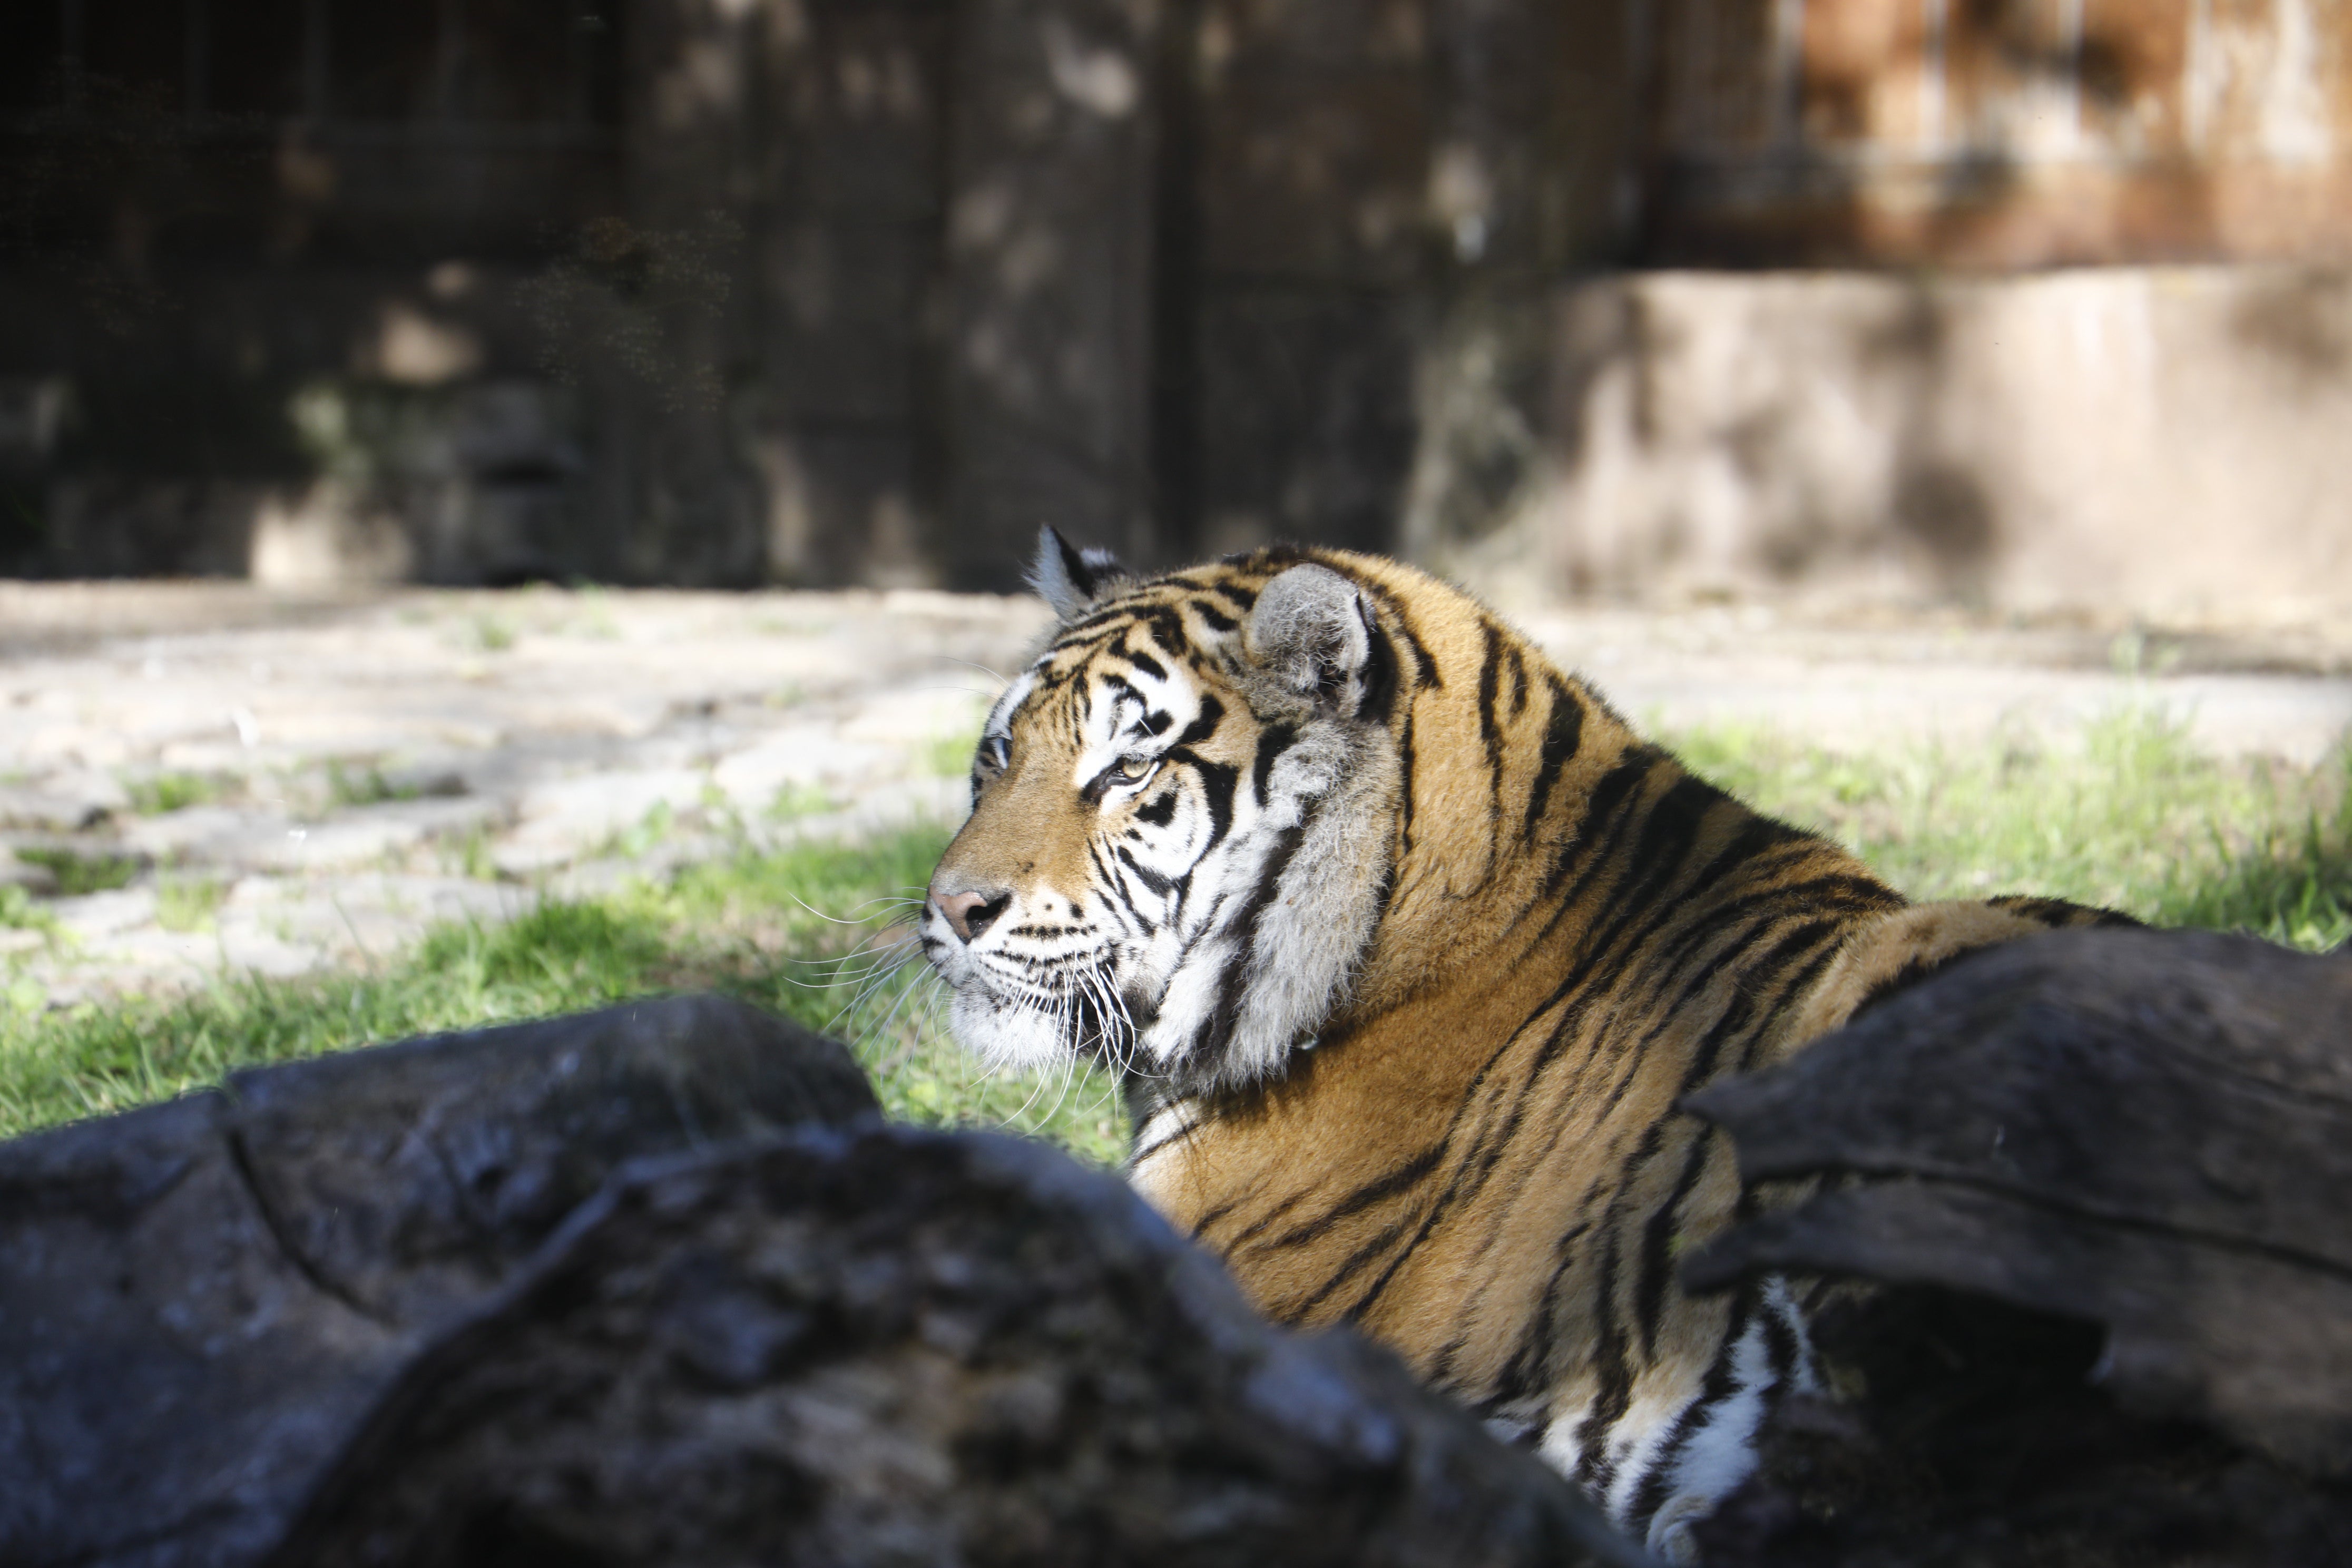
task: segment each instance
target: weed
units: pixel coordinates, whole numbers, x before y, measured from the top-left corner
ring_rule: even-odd
[[[453,840],[446,840],[441,858],[445,868],[472,880],[495,881],[502,879],[492,857],[488,827],[478,823]]]
[[[56,881],[58,896],[74,897],[118,889],[127,885],[140,872],[140,862],[133,857],[104,852],[87,854],[59,847],[20,847],[15,851],[17,860],[47,868]]]
[[[12,884],[0,884],[0,929],[34,930],[53,935],[60,929],[56,918],[40,905],[25,888]]]
[[[981,726],[976,722],[970,731],[937,737],[929,742],[926,752],[926,761],[929,771],[935,777],[965,778],[971,770]]]
[[[183,933],[213,930],[215,915],[226,893],[226,884],[215,879],[182,877],[160,878],[156,885],[157,921],[166,930]]]
[[[832,795],[821,786],[803,782],[790,782],[782,786],[765,809],[764,816],[773,821],[790,821],[821,814],[835,809],[836,803]]]
[[[668,801],[656,801],[637,823],[613,835],[602,847],[602,856],[623,859],[637,859],[646,855],[668,838],[678,826],[677,812]]]
[[[418,798],[424,791],[413,783],[389,781],[378,766],[347,769],[341,762],[331,760],[327,764],[327,799],[330,808],[364,806]]]
[[[186,773],[166,773],[145,779],[125,781],[124,787],[133,811],[142,816],[164,815],[220,799],[225,792],[222,781],[201,774]]]

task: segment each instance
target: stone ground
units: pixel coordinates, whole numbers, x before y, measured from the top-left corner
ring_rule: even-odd
[[[19,584],[0,583],[0,993],[22,1006],[198,984],[226,968],[281,974],[388,953],[441,918],[509,916],[544,893],[593,890],[752,842],[848,835],[961,811],[963,751],[988,696],[1045,626],[1030,600],[910,593],[734,595],[551,590],[286,595],[231,583]],[[1744,723],[1787,729],[1849,748],[1927,735],[1958,742],[2020,727],[2060,736],[2118,705],[2157,704],[2214,752],[2316,760],[2352,725],[2352,625],[2236,625],[2152,633],[2112,622],[1992,625],[1955,615],[1784,616],[1757,606],[1672,612],[1551,611],[1520,617],[1554,657],[1588,673],[1629,715],[1663,727]]]

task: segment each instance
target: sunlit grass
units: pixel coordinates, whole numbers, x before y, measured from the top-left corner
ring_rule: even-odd
[[[142,816],[163,815],[219,800],[227,788],[221,779],[197,773],[179,772],[159,773],[151,777],[124,780],[124,791],[133,812]]]
[[[641,882],[596,899],[546,901],[508,925],[444,924],[376,972],[282,980],[232,975],[193,995],[42,1011],[37,994],[0,985],[0,1136],[128,1107],[212,1084],[235,1068],[380,1041],[581,1010],[652,993],[715,988],[849,1041],[892,1117],[929,1126],[981,1122],[1047,1137],[1102,1163],[1116,1161],[1124,1141],[1124,1117],[1110,1080],[1089,1072],[1048,1084],[986,1077],[943,1037],[933,983],[906,939],[905,919],[950,835],[936,826],[892,835],[863,846],[809,845],[772,854],[745,853],[690,868],[663,886]]]
[[[98,892],[117,890],[128,885],[139,874],[140,861],[130,856],[107,852],[85,853],[52,847],[19,847],[14,857],[24,864],[40,867],[50,873],[59,896],[78,897]]]
[[[2179,729],[2155,713],[2125,711],[2094,723],[2061,745],[2022,740],[1969,748],[1912,742],[1870,755],[1840,754],[1764,731],[1698,731],[1667,738],[1694,769],[1775,816],[1836,837],[1907,895],[1925,900],[2023,892],[2113,908],[2160,925],[2242,931],[2315,952],[2352,937],[2352,809],[2342,757],[2313,769],[2267,760],[2221,760],[2198,752]]]
[[[949,834],[937,826],[888,835],[860,846],[805,845],[765,854],[750,848],[598,898],[549,901],[508,925],[447,924],[371,971],[283,981],[232,976],[190,996],[44,1010],[32,982],[0,971],[0,1135],[135,1105],[212,1083],[236,1068],[423,1034],[580,1010],[652,993],[711,987],[849,1041],[891,1116],[919,1123],[1013,1126],[1107,1163],[1118,1157],[1125,1119],[1109,1080],[1093,1072],[1045,1082],[986,1078],[943,1037],[938,992],[908,946],[906,921]],[[2095,725],[2067,743],[1946,747],[1907,744],[1847,756],[1765,731],[1706,731],[1666,737],[1695,767],[1765,810],[1840,837],[1898,888],[1920,899],[2030,892],[2117,908],[2158,923],[2242,930],[2315,951],[2352,936],[2352,816],[2340,760],[2315,769],[2204,758],[2160,721],[2126,715]],[[36,924],[39,904],[18,894],[0,909],[0,923]],[[218,889],[190,893],[186,924],[200,927]]]

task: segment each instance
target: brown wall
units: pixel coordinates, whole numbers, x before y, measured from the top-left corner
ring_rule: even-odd
[[[1776,4],[1666,0],[1658,27],[1657,107],[1649,130],[1654,166],[1641,249],[1652,260],[1750,265],[1927,264],[1992,268],[2189,259],[2337,261],[2352,257],[2352,166],[2341,154],[2352,129],[2352,12],[2334,0],[1780,0]]]

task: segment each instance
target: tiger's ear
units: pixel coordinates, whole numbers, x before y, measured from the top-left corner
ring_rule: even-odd
[[[1093,549],[1081,550],[1070,544],[1050,524],[1041,528],[1037,552],[1024,581],[1048,603],[1063,624],[1075,623],[1108,590],[1130,580],[1130,576],[1107,550]]]
[[[1295,566],[1278,575],[1259,593],[1248,620],[1245,644],[1248,658],[1286,689],[1309,698],[1326,711],[1358,712],[1371,683],[1374,646],[1372,610],[1355,583],[1335,571],[1312,563]]]

